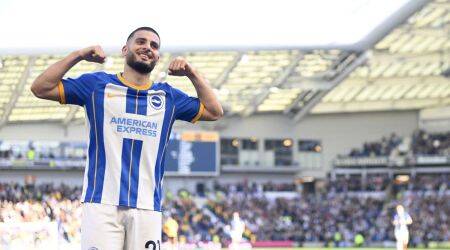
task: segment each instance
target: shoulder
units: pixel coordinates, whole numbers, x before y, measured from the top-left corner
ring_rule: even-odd
[[[107,72],[101,71],[97,71],[95,72],[89,73],[90,77],[91,77],[101,80],[108,80],[108,81],[115,77],[115,74],[105,73]]]
[[[155,87],[160,88],[164,88],[171,89],[173,88],[169,83],[165,82],[154,82]]]
[[[97,71],[95,72],[85,73],[79,76],[82,78],[87,79],[105,80],[108,80],[115,75],[111,74],[109,74],[105,72],[101,71]]]
[[[174,89],[171,85],[166,82],[154,82],[154,87],[153,85],[152,89],[157,90],[161,90],[166,92],[167,93],[172,93],[172,92]]]
[[[99,72],[94,72],[82,74],[80,77],[80,79],[86,83],[88,83],[93,86],[94,85],[103,85],[109,82],[112,82],[114,78],[114,74],[109,74],[105,72],[101,71],[97,71]]]

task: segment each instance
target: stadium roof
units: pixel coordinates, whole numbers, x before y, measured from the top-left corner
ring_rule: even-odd
[[[321,103],[314,108],[312,112],[341,112],[387,110],[418,109],[429,107],[450,105],[450,80],[449,76],[450,64],[450,0],[437,0],[430,3],[411,17],[404,23],[396,28],[382,40],[375,45],[372,51],[372,55],[368,63],[358,68],[341,84],[324,97]]]
[[[184,56],[204,73],[216,91],[226,110],[226,114],[247,116],[255,113],[280,112],[289,115],[298,120],[308,113],[353,112],[383,110],[416,109],[450,104],[450,80],[444,77],[444,72],[449,70],[450,46],[450,0],[434,0],[422,8],[424,1],[407,2],[395,19],[389,18],[390,23],[376,29],[363,40],[371,47],[360,51],[357,44],[353,45],[355,49],[343,48],[291,48],[264,50],[239,48],[231,50],[217,50],[166,51],[151,76],[153,80],[164,80],[195,96],[195,91],[187,79],[170,77],[165,74],[170,59],[179,55]],[[48,53],[9,55],[0,52],[0,125],[24,121],[49,120],[61,121],[65,124],[80,120],[84,115],[81,108],[74,106],[62,106],[56,103],[35,98],[29,90],[30,85],[37,75],[52,63],[61,58],[60,53]],[[68,72],[68,76],[75,76],[85,72],[100,70],[111,72],[118,72],[122,70],[123,59],[115,54],[103,65],[82,62]]]

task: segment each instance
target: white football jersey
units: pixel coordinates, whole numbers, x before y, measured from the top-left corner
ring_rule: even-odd
[[[102,72],[97,72],[82,75],[75,79],[70,78],[62,80],[58,86],[61,103],[74,104],[84,107],[89,131],[88,154],[83,185],[82,202],[98,203],[161,211],[162,189],[162,181],[164,174],[164,155],[173,123],[178,119],[186,121],[196,122],[200,117],[204,109],[198,98],[190,97],[166,83],[150,83],[144,86],[139,86],[126,81],[120,74],[115,75]]]

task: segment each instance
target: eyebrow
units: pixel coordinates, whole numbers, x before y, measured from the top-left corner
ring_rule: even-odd
[[[160,46],[158,42],[155,41],[157,40],[151,40],[150,43],[151,45],[157,47],[155,48],[159,48]],[[149,40],[147,38],[139,37],[134,40],[138,41],[141,40],[145,41]]]

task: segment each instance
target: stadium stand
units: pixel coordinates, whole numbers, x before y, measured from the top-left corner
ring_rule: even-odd
[[[404,204],[415,221],[411,229],[412,246],[425,245],[435,241],[450,241],[450,222],[448,216],[450,212],[448,187],[450,183],[450,175],[437,177],[429,176],[419,176],[413,180],[403,189],[395,188],[395,180],[387,180],[387,186],[370,193],[351,184],[354,180],[328,182],[325,190],[316,193],[298,192],[295,184],[276,185],[272,183],[257,184],[253,183],[216,184],[204,193],[191,193],[186,190],[180,190],[176,193],[168,193],[165,202],[165,217],[172,216],[179,224],[179,234],[182,242],[212,241],[219,239],[224,246],[229,242],[229,234],[223,229],[230,224],[233,211],[241,211],[241,216],[246,223],[245,238],[254,243],[258,241],[292,241],[299,245],[312,242],[319,242],[333,246],[353,246],[354,235],[361,233],[366,240],[366,244],[381,245],[385,242],[394,240],[390,220],[396,204]],[[1,205],[0,222],[18,223],[23,222],[56,221],[58,225],[60,237],[68,242],[78,242],[80,233],[80,203],[81,187],[71,187],[61,184],[22,185],[3,182],[0,186],[0,197]],[[341,234],[341,238],[336,241],[335,234]],[[295,196],[286,196],[293,193]]]
[[[403,139],[394,133],[393,132],[390,136],[381,138],[381,140],[373,142],[365,142],[362,149],[353,149],[347,156],[354,157],[381,156],[402,155],[450,155],[450,132],[438,133],[429,133],[422,130],[418,130],[412,135]]]

